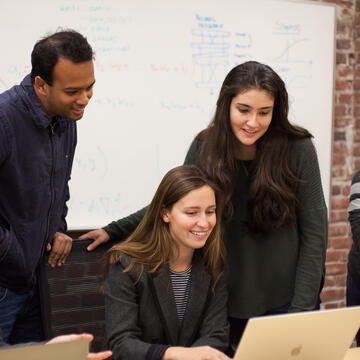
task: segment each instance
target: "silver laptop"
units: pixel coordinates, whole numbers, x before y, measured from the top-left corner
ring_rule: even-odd
[[[242,338],[235,353],[234,360],[342,360],[350,346],[360,326],[360,306],[329,310],[325,310],[281,315],[251,318],[246,327]]]
[[[89,340],[85,339],[71,341],[52,344],[30,345],[11,347],[0,350],[0,359],[3,360],[70,360],[85,360],[88,353],[89,345]]]
[[[348,350],[347,350],[346,354],[343,360],[359,360],[360,358],[360,348],[358,347],[354,347],[356,348],[352,348]]]

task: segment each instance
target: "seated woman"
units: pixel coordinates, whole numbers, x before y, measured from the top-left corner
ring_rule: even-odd
[[[107,253],[105,259],[105,280],[104,284],[106,329],[108,344],[113,352],[114,359],[130,360],[207,359],[230,359],[221,352],[226,350],[228,345],[227,296],[226,282],[224,274],[225,262],[225,251],[220,235],[221,203],[217,187],[210,182],[197,167],[190,165],[173,168],[164,177],[143,219],[132,235],[125,241],[112,247]]]

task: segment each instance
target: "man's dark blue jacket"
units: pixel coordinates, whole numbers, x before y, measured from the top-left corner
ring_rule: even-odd
[[[46,115],[36,95],[29,74],[20,85],[13,87],[0,95],[0,286],[6,287],[16,291],[26,291],[34,285],[36,268],[45,251],[47,243],[52,241],[54,234],[58,231],[62,232],[66,231],[65,217],[67,212],[66,202],[69,198],[68,185],[76,143],[76,121],[57,117],[51,118]]]

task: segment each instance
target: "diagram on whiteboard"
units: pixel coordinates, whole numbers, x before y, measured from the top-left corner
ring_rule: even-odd
[[[230,32],[223,30],[223,25],[217,23],[214,17],[201,16],[197,14],[196,15],[197,28],[192,30],[192,35],[195,41],[190,45],[194,52],[193,57],[195,63],[200,69],[198,78],[196,84],[197,87],[204,87],[209,89],[211,95],[215,94],[213,89],[217,89],[219,83],[222,79],[218,77],[217,71],[220,67],[220,75],[222,75],[225,67],[229,64],[230,48]]]

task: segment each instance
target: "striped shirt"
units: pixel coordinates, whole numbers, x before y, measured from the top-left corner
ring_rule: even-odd
[[[188,269],[182,272],[176,272],[170,269],[170,273],[175,302],[177,311],[178,317],[181,323],[185,312],[189,294],[191,270],[192,266],[191,265]]]
[[[360,183],[358,178],[359,174],[357,172],[357,176],[354,176],[352,184],[350,190],[350,201],[348,209],[348,212],[351,212],[355,210],[360,210]]]
[[[351,278],[356,284],[360,289],[360,169],[355,174],[352,181],[350,192],[350,201],[348,209],[349,215],[349,220],[351,228],[353,243],[349,253],[348,262],[348,272]]]

